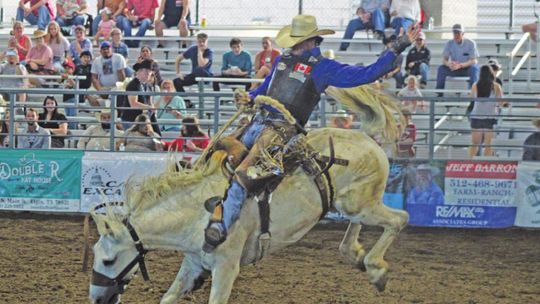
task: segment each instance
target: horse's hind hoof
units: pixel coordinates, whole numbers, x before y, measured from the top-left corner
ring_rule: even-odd
[[[359,261],[356,265],[357,268],[362,272],[366,272],[367,270],[367,269],[363,261]]]
[[[376,288],[378,292],[383,292],[385,289],[388,279],[389,278],[385,275],[383,275],[378,281],[373,284]]]

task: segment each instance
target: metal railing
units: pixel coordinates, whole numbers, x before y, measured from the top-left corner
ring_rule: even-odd
[[[509,80],[509,95],[513,95],[513,80],[525,62],[527,62],[527,86],[530,90],[531,82],[531,76],[532,72],[531,65],[532,56],[531,58],[532,50],[532,38],[529,32],[524,33],[511,52],[506,55],[509,57],[509,65],[508,70],[510,71]],[[518,63],[514,67],[514,61],[516,57],[520,51],[525,42],[527,42],[527,50],[522,56]],[[539,71],[540,63],[537,54],[536,64],[536,68],[537,72]]]

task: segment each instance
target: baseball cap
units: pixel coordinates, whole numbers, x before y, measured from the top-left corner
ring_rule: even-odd
[[[103,41],[100,45],[100,49],[105,48],[109,48],[111,47],[111,43],[108,41]]]
[[[8,49],[5,54],[7,56],[18,56],[18,54],[16,50],[12,49]]]
[[[455,32],[464,32],[464,27],[460,24],[454,24],[452,28],[452,31]]]
[[[63,66],[67,68],[68,67],[69,67],[73,69],[75,69],[75,64],[73,63],[74,62],[68,59],[66,59],[63,64]]]
[[[418,36],[418,40],[419,39],[425,40],[426,38],[426,36],[424,32],[420,32]]]

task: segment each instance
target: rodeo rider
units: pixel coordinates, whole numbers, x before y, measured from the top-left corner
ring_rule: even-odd
[[[321,93],[329,86],[344,88],[354,87],[373,82],[392,70],[396,57],[416,39],[420,31],[419,26],[415,24],[407,35],[403,35],[371,65],[362,67],[343,64],[322,56],[319,46],[323,40],[322,35],[334,34],[334,30],[318,29],[315,17],[308,15],[298,15],[293,18],[292,24],[282,28],[277,35],[276,42],[280,47],[288,49],[276,60],[271,73],[259,87],[248,94],[251,101],[258,95],[265,95],[279,101],[297,120],[297,126],[289,124],[282,113],[268,105],[262,105],[239,139],[250,152],[237,167],[224,201],[214,209],[214,215],[205,231],[205,243],[202,249],[208,253],[213,252],[217,246],[225,241],[228,231],[238,218],[242,207],[247,197],[255,192],[255,183],[251,179],[253,174],[248,174],[248,168],[255,165],[260,156],[260,149],[276,143],[276,138],[284,144],[301,130],[308,120],[312,112],[319,101]],[[221,216],[215,215],[222,212]]]

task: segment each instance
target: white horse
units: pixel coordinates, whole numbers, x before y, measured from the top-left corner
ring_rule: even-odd
[[[242,265],[252,264],[260,259],[259,235],[260,223],[258,205],[254,199],[248,199],[241,211],[240,219],[231,227],[227,240],[209,255],[202,251],[204,232],[211,215],[205,208],[203,202],[210,197],[224,195],[229,181],[220,169],[225,153],[217,151],[201,170],[180,172],[169,171],[160,176],[146,179],[138,192],[128,189],[127,200],[121,213],[114,213],[111,209],[105,214],[91,213],[97,225],[100,237],[94,248],[93,280],[90,286],[90,298],[93,303],[116,303],[124,289],[138,269],[145,275],[144,254],[147,250],[176,250],[185,253],[182,265],[173,284],[162,298],[161,303],[175,303],[189,292],[200,287],[205,278],[212,276],[209,303],[227,303],[235,280]],[[343,256],[359,268],[366,271],[370,282],[380,291],[384,290],[387,279],[388,264],[384,259],[384,254],[408,220],[408,213],[390,208],[381,203],[388,175],[388,160],[381,148],[367,135],[356,130],[319,129],[308,133],[308,143],[324,155],[329,155],[328,136],[333,137],[335,144],[336,157],[349,160],[348,166],[333,166],[329,172],[335,188],[335,208],[348,219],[350,223],[339,249]],[[274,252],[299,240],[318,222],[323,210],[320,197],[312,180],[299,169],[293,174],[285,178],[273,193],[271,203],[270,244],[265,254]],[[384,231],[368,254],[358,241],[361,224],[382,226]]]

